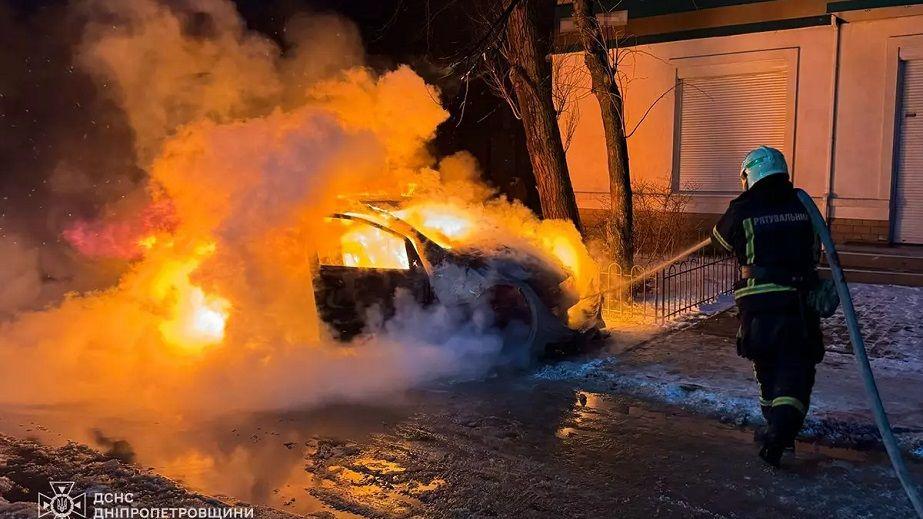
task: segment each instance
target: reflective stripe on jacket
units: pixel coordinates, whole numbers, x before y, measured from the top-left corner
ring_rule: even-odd
[[[799,200],[791,183],[785,175],[775,175],[762,180],[733,200],[712,231],[713,243],[735,253],[741,265],[753,265],[769,270],[775,269],[791,272],[814,273],[819,256],[819,250],[809,216]],[[748,299],[752,296],[765,296],[760,299],[771,298],[793,300],[797,289],[793,286],[750,278],[740,280],[735,287],[735,297],[740,305],[742,299]]]

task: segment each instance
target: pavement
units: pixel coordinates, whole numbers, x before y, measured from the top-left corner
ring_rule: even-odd
[[[758,426],[764,423],[757,403],[757,386],[750,362],[737,356],[735,342],[737,327],[736,310],[732,308],[709,318],[682,324],[674,330],[647,335],[637,330],[613,330],[613,339],[604,356],[586,362],[551,368],[541,375],[551,378],[579,373],[605,387],[649,400],[678,405],[695,412],[740,425]],[[902,447],[913,457],[923,458],[923,339],[923,325],[918,318],[923,289],[917,288],[866,285],[852,287],[873,369],[886,410]],[[840,313],[824,321],[826,356],[818,368],[816,385],[803,437],[829,445],[856,448],[880,448],[880,441]]]
[[[174,421],[141,416],[109,418],[61,408],[0,409],[0,518],[34,518],[36,494],[51,480],[76,481],[75,491],[131,491],[139,502],[152,506],[255,506],[256,517],[393,518],[428,517],[836,517],[913,517],[913,512],[880,446],[848,346],[842,343],[841,317],[825,322],[829,351],[820,369],[807,427],[794,455],[783,458],[783,469],[773,469],[757,458],[753,431],[761,422],[750,364],[735,354],[736,321],[732,309],[707,319],[692,319],[667,329],[619,328],[603,350],[514,373],[501,373],[474,382],[433,384],[381,401]],[[923,480],[919,439],[923,414],[918,313],[919,289],[855,288],[882,396],[904,448],[913,455],[908,464],[914,479]]]
[[[510,517],[743,518],[809,517],[838,518],[871,517],[910,518],[914,515],[883,454],[799,443],[796,458],[786,457],[780,470],[759,461],[749,428],[719,422],[681,408],[591,388],[596,384],[584,378],[549,380],[528,372],[483,381],[417,390],[389,404],[332,406],[320,409],[231,417],[208,424],[173,426],[149,424],[135,434],[110,423],[107,432],[131,444],[136,455],[133,467],[113,457],[114,453],[99,453],[71,444],[56,449],[21,439],[0,438],[0,473],[8,480],[1,486],[0,517],[34,518],[35,492],[45,490],[48,477],[77,481],[76,492],[106,489],[133,493],[138,504],[159,506],[271,505],[272,509],[258,508],[255,517],[281,517],[278,511],[317,518]],[[155,433],[167,448],[158,454],[142,438]],[[910,465],[915,478],[923,476],[923,464]],[[366,428],[355,429],[355,422],[366,422]]]

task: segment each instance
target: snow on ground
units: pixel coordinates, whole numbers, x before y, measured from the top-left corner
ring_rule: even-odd
[[[728,312],[710,320],[702,313],[689,315],[656,331],[649,328],[645,334],[636,327],[628,327],[626,334],[617,326],[613,328],[613,345],[608,358],[566,362],[546,367],[535,374],[535,378],[555,380],[575,379],[590,388],[604,388],[623,392],[649,400],[673,404],[738,425],[760,425],[763,421],[756,398],[756,385],[749,362],[736,356],[735,339],[736,320]],[[873,285],[851,285],[851,290],[885,405],[900,441],[913,456],[923,459],[923,409],[919,404],[923,381],[923,288]],[[828,354],[819,368],[811,409],[803,435],[832,445],[854,447],[867,447],[879,444],[877,432],[871,419],[866,396],[851,355],[842,312],[824,321]],[[713,312],[727,306],[726,300],[708,310]]]
[[[617,392],[624,392],[640,398],[676,405],[720,417],[730,417],[733,422],[743,425],[754,423],[759,420],[759,409],[754,404],[754,397],[749,387],[734,387],[727,383],[719,385],[702,385],[690,382],[686,377],[664,365],[649,365],[640,371],[616,358],[592,360],[588,362],[564,362],[543,368],[533,375],[535,379],[550,380],[563,380],[582,378],[595,382]],[[603,388],[593,387],[599,391]]]
[[[145,469],[115,459],[82,445],[71,443],[59,448],[50,447],[28,439],[17,439],[0,434],[0,518],[33,519],[38,517],[36,497],[39,493],[52,494],[49,481],[73,482],[72,497],[85,493],[87,509],[80,517],[94,517],[111,513],[121,517],[153,517],[163,511],[181,517],[201,516],[226,513],[222,509],[241,507],[240,513],[251,507],[253,517],[272,519],[288,519],[296,516],[261,506],[255,506],[229,498],[221,500],[184,489],[176,482]],[[96,496],[132,495],[129,503],[122,501],[96,506]],[[44,512],[43,517],[51,517],[51,512]],[[115,508],[132,508],[137,510],[123,510]]]
[[[877,285],[855,284],[850,287],[863,335],[870,357],[877,359],[887,359],[892,362],[881,363],[882,367],[923,371],[923,287],[909,287],[889,285]],[[825,340],[828,350],[845,353],[852,352],[844,316],[841,307],[834,316],[824,322]]]

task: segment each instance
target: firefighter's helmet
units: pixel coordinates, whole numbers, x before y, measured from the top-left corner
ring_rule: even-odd
[[[742,185],[745,190],[751,188],[759,181],[771,175],[782,174],[788,175],[789,173],[786,161],[784,155],[778,150],[774,148],[766,146],[761,146],[748,153],[742,163],[740,175]]]

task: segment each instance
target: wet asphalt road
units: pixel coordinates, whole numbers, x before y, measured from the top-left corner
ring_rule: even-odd
[[[773,470],[757,459],[752,430],[734,427],[672,407],[643,402],[600,389],[585,390],[586,379],[545,380],[527,373],[416,391],[382,405],[341,405],[305,411],[238,416],[182,426],[142,422],[81,422],[75,417],[0,413],[0,431],[20,438],[35,436],[50,444],[73,438],[106,451],[119,438],[120,457],[179,481],[191,490],[277,508],[299,515],[356,517],[912,517],[911,510],[882,453],[826,448],[800,443],[796,459],[787,458],[783,470]],[[911,470],[923,481],[923,466],[915,462]]]
[[[319,482],[310,492],[328,506],[365,516],[388,517],[424,516],[489,517],[912,517],[912,512],[882,454],[821,448],[801,443],[797,456],[783,470],[773,470],[758,460],[751,430],[737,429],[672,408],[660,407],[611,394],[589,393],[566,383],[531,380],[527,378],[454,386],[450,392],[421,392],[409,406],[410,414],[361,441],[322,438],[309,441],[305,453],[307,468]]]

